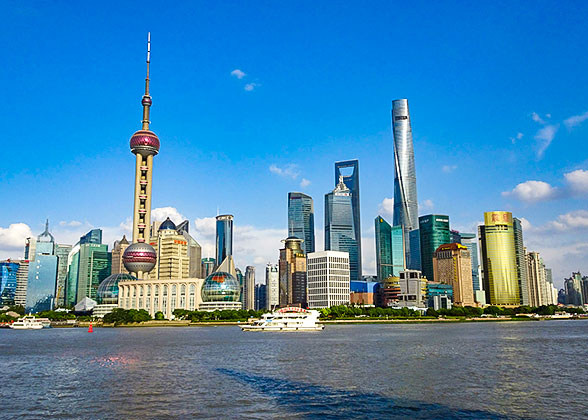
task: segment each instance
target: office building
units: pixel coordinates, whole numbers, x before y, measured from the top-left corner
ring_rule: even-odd
[[[24,260],[33,260],[36,253],[36,238],[32,237],[27,237],[26,239],[25,248],[24,255],[25,253]]]
[[[322,251],[308,254],[307,258],[308,276],[308,306],[310,309],[321,308],[328,308],[333,306],[350,304],[350,270],[349,257],[346,252],[332,251]]]
[[[290,237],[282,241],[284,244],[284,248],[280,249],[279,268],[279,277],[280,289],[279,302],[280,306],[296,306],[307,307],[307,297],[306,293],[307,287],[307,272],[306,255],[302,248],[303,240],[294,237]]]
[[[339,183],[333,191],[325,195],[325,250],[347,252],[349,256],[351,280],[361,280],[361,270],[359,250],[354,221],[353,199],[350,190],[343,181],[343,176],[340,176]]]
[[[576,306],[581,306],[586,303],[583,299],[583,281],[582,276],[580,272],[573,272],[570,278],[564,279],[564,287],[566,295],[566,304]]]
[[[432,282],[427,282],[427,289],[426,294],[427,302],[427,306],[435,310],[444,309],[451,309],[453,305],[452,306],[453,296],[453,289],[452,285],[444,283]]]
[[[76,294],[75,303],[79,302],[86,297],[95,300],[99,284],[111,274],[111,255],[108,251],[108,246],[105,244],[86,243],[80,245],[78,260],[78,268]]]
[[[473,287],[474,291],[481,290],[481,287],[479,275],[479,268],[478,247],[475,233],[459,233],[461,240],[461,244],[467,247],[470,252],[471,262],[472,277]]]
[[[102,230],[100,229],[92,229],[86,234],[81,237],[80,238],[80,242],[79,240],[80,245],[85,244],[102,244]]]
[[[55,254],[57,257],[58,262],[57,271],[56,287],[55,304],[57,307],[61,307],[65,306],[66,288],[68,273],[68,255],[72,248],[72,245],[55,244]]]
[[[398,276],[400,271],[405,269],[404,259],[405,257],[404,247],[403,230],[401,226],[395,226],[393,227],[380,216],[377,216],[375,220],[376,256],[377,277],[379,281],[383,281],[391,276]]]
[[[15,305],[15,298],[17,286],[17,274],[19,267],[18,262],[9,260],[0,261],[0,307]]]
[[[479,238],[481,257],[483,289],[486,293],[486,303],[490,305],[511,306],[520,306],[520,296],[512,213],[504,211],[493,211],[484,213],[484,225],[479,226]]]
[[[255,298],[255,302],[254,309],[257,311],[266,309],[265,308],[265,307],[267,299],[267,288],[265,284],[256,284],[255,287],[255,293],[254,291]]]
[[[353,265],[355,264],[351,253],[350,254],[350,261],[353,279],[361,280],[362,272],[361,229],[360,204],[360,188],[359,165],[358,160],[351,160],[347,161],[335,162],[335,176],[334,183],[337,188],[342,178],[343,182],[350,191],[351,196],[353,219],[353,228],[355,233],[357,260],[357,269]],[[350,251],[332,248],[333,250],[344,251]],[[354,275],[357,271],[357,276]]]
[[[26,296],[26,311],[35,313],[54,309],[55,304],[55,292],[57,276],[57,269],[58,261],[55,252],[55,242],[54,238],[49,232],[48,222],[47,220],[44,232],[40,234],[37,238],[34,256],[29,265],[28,282]]]
[[[456,230],[450,230],[450,239],[448,243],[457,243],[462,244],[462,237],[460,232]]]
[[[588,276],[584,276],[583,275],[581,284],[582,296],[583,302],[586,304],[588,304]],[[551,270],[549,270],[550,272],[551,274]]]
[[[189,278],[206,278],[207,276],[202,276],[202,248],[200,244],[189,234],[189,220],[185,220],[177,226],[177,232],[182,235],[187,243],[188,258],[189,264]]]
[[[470,252],[467,247],[458,243],[440,245],[433,255],[433,265],[434,277],[436,282],[444,283],[452,286],[453,294],[452,300],[454,305],[461,306],[475,306],[475,299],[471,271],[471,261]]]
[[[148,37],[146,67],[145,92],[142,98],[143,114],[142,129],[134,133],[130,140],[131,151],[135,156],[135,177],[132,243],[123,253],[123,263],[126,269],[138,279],[146,279],[149,273],[155,266],[157,259],[156,252],[148,242],[150,238],[152,192],[153,162],[154,156],[159,153],[160,142],[156,134],[150,130],[150,108],[152,104],[152,99],[149,92],[150,82],[149,74],[150,62],[150,33]]]
[[[112,255],[112,268],[111,270],[112,274],[128,274],[128,270],[124,267],[123,258],[124,252],[129,245],[130,245],[124,234],[122,239],[114,242],[113,248],[111,253]]]
[[[528,283],[529,282],[527,269],[528,265],[526,259],[525,250],[523,240],[523,235],[522,224],[520,220],[516,218],[513,218],[513,229],[515,245],[515,251],[520,298],[520,305],[530,305],[530,289]]]
[[[410,250],[405,257],[406,265],[408,269],[420,271],[422,267],[421,262],[420,229],[413,229],[408,232],[410,246]],[[410,254],[410,259],[408,259],[408,254]],[[405,245],[406,247],[406,240]]]
[[[243,301],[243,309],[248,310],[255,310],[255,267],[251,266],[246,267],[245,275],[243,293],[244,300]]]
[[[201,276],[204,278],[208,277],[214,270],[216,262],[214,258],[202,258],[201,261]]]
[[[400,287],[399,283],[400,281],[399,277],[393,276],[394,277],[389,277],[383,281],[380,281],[378,285],[375,289],[374,302],[376,307],[393,307],[397,305],[400,298]]]
[[[350,281],[350,305],[375,306],[376,300],[376,295],[377,291],[380,286],[380,283],[373,281]]]
[[[177,231],[177,228],[173,221],[168,217],[164,222],[160,224],[158,230],[151,237],[150,244],[155,250],[157,257],[157,262],[154,268],[150,273],[150,278],[166,279],[187,278],[191,278],[189,270],[189,258],[188,243],[184,236]]]
[[[19,265],[17,272],[17,282],[15,294],[15,300],[14,304],[25,307],[26,305],[26,294],[28,282],[28,278],[29,266],[30,262],[27,260],[15,260]]]
[[[427,280],[422,277],[420,270],[405,270],[400,273],[398,281],[400,291],[396,305],[403,307],[425,308],[426,306]]]
[[[233,215],[220,215],[216,217],[216,262],[219,266],[227,257],[232,256],[233,246]]]
[[[307,254],[315,251],[314,211],[314,206],[312,198],[305,194],[298,192],[290,192],[288,195],[288,236],[303,239],[303,249]]]
[[[407,267],[414,269],[420,265],[420,253],[415,255],[414,251],[419,247],[415,245],[411,246],[411,241],[420,240],[418,236],[409,234],[410,232],[419,228],[418,221],[418,207],[416,181],[416,175],[414,155],[411,123],[407,98],[392,101],[392,124],[394,147],[394,199],[393,226],[402,226],[404,230],[406,261]]]
[[[419,217],[419,226],[421,261],[421,267],[422,275],[430,281],[435,281],[433,266],[433,258],[436,251],[441,245],[450,243],[451,238],[449,224],[449,216],[442,215],[431,214]]]
[[[278,265],[274,265],[269,262],[266,266],[265,276],[266,292],[266,302],[265,306],[268,310],[272,311],[280,305],[280,293],[279,270]]]

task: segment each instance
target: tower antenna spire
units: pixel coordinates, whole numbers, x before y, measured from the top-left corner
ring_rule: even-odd
[[[149,122],[150,107],[152,103],[151,97],[149,93],[149,80],[150,64],[150,32],[148,32],[147,48],[146,65],[145,93],[142,99],[143,111],[142,130],[149,130],[150,120]]]

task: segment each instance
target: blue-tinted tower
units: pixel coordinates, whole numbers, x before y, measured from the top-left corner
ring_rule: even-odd
[[[304,240],[302,247],[307,254],[315,251],[314,213],[314,207],[312,198],[304,193],[296,192],[290,192],[288,195],[288,236]]]
[[[352,198],[350,190],[343,182],[343,177],[341,176],[340,181],[336,188],[331,192],[325,195],[325,250],[341,251],[349,253],[350,277],[351,281],[361,280],[358,246],[355,233],[352,203]]]
[[[217,266],[221,265],[222,263],[227,257],[232,256],[233,244],[233,215],[220,215],[216,217],[216,262]]]
[[[17,274],[20,264],[8,260],[6,261],[0,262],[0,307],[6,305],[14,305],[15,296],[17,284]]]
[[[27,290],[26,309],[29,312],[38,312],[50,310],[54,309],[54,303],[57,274],[58,259],[55,253],[55,242],[54,237],[48,232],[48,222],[47,220],[44,232],[37,237],[36,250],[34,258],[30,260]]]
[[[342,175],[343,182],[350,191],[351,195],[353,221],[356,246],[357,260],[357,270],[359,279],[361,279],[362,273],[361,232],[360,209],[360,190],[359,167],[359,163],[356,159],[354,160],[335,162],[335,185],[337,186]],[[341,169],[348,169],[351,168],[351,173],[347,174]]]

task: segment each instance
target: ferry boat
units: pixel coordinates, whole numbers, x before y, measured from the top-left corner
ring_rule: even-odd
[[[44,328],[43,321],[30,315],[29,316],[25,316],[12,323],[9,328],[21,330],[28,329],[40,329]]]
[[[297,307],[284,307],[272,313],[267,313],[262,315],[261,319],[255,321],[250,324],[239,326],[244,331],[319,331],[324,329],[324,325],[317,324],[320,313],[315,310],[308,310]]]

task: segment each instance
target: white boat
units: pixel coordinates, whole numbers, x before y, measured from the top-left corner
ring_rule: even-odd
[[[319,312],[315,310],[308,310],[297,307],[284,307],[272,313],[267,313],[262,315],[261,319],[253,321],[252,323],[240,326],[243,331],[319,331],[324,329],[324,325],[318,324]]]
[[[34,317],[30,315],[29,316],[25,316],[12,323],[9,328],[21,330],[28,329],[43,329],[43,321]]]

